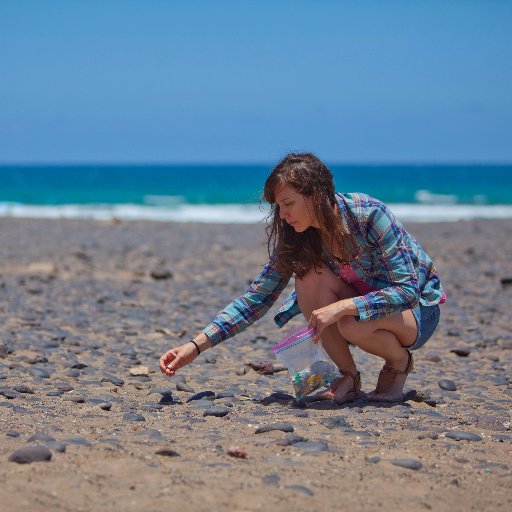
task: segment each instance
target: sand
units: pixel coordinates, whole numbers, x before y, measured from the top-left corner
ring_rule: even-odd
[[[274,325],[272,313],[281,303],[247,331],[205,353],[171,380],[158,372],[159,355],[196,334],[226,303],[245,290],[267,259],[262,226],[12,219],[2,218],[0,224],[0,501],[3,511],[110,511],[313,510],[511,510],[512,502],[511,362],[512,358],[512,224],[509,220],[408,225],[437,264],[448,298],[437,333],[416,355],[416,366],[406,385],[406,401],[384,406],[362,400],[341,407],[328,401],[297,407],[286,371],[262,375],[247,365],[273,359],[270,349],[284,334]],[[373,389],[382,362],[354,348],[365,391]],[[19,448],[36,445],[51,460],[20,464],[9,460]],[[304,323],[297,317],[284,330]],[[279,429],[256,433],[275,423]]]

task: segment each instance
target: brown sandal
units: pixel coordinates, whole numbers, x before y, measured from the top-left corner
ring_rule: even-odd
[[[369,399],[372,399],[371,395],[384,393],[394,385],[397,379],[404,376],[404,384],[407,377],[414,367],[414,360],[411,352],[407,349],[408,359],[408,363],[405,370],[398,370],[385,364],[379,375],[375,390],[369,395]],[[396,400],[376,400],[379,401],[399,401],[400,399]]]
[[[342,371],[341,376],[338,380],[334,382],[328,390],[324,392],[330,391],[333,397],[329,396],[315,395],[312,398],[315,400],[331,400],[335,401],[338,405],[355,400],[362,396],[361,389],[361,385],[360,372]],[[353,381],[353,389],[346,394],[342,401],[336,401],[334,398],[334,394],[341,380],[345,376],[351,377]]]

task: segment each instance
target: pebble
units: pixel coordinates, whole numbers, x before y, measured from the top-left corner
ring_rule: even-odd
[[[18,392],[21,393],[29,394],[33,394],[35,393],[33,389],[23,384],[20,384],[13,386],[13,389]]]
[[[65,443],[80,446],[90,447],[91,443],[86,439],[81,437],[75,437],[73,438],[69,438],[64,440]]]
[[[448,380],[439,380],[438,385],[441,389],[449,391],[455,391],[457,390],[457,386],[454,381]]]
[[[176,390],[179,391],[191,393],[195,393],[195,389],[190,386],[184,383],[178,382],[176,385]]]
[[[280,446],[290,446],[297,443],[302,442],[306,442],[307,438],[304,437],[293,433],[288,433],[286,437],[277,441],[276,444]]]
[[[287,423],[273,423],[275,424],[262,425],[258,426],[255,432],[256,434],[269,432],[270,431],[274,431],[274,430],[286,432],[293,432],[294,428],[291,424]]]
[[[150,368],[146,366],[138,366],[131,368],[129,371],[130,375],[135,376],[148,376],[150,372]]]
[[[371,457],[367,457],[366,460],[365,458],[366,462],[374,464],[379,463],[381,460],[382,459],[378,456],[375,456]]]
[[[314,496],[314,492],[312,491],[308,488],[304,486],[300,485],[292,485],[290,486],[286,486],[287,489],[290,489],[295,491],[300,492],[309,496]]]
[[[124,384],[124,380],[122,379],[109,374],[108,374],[103,377],[102,376],[101,382],[109,382],[117,386],[123,386]]]
[[[213,355],[210,354],[205,357],[205,362],[209,364],[216,364],[217,360],[217,358]]]
[[[278,485],[280,480],[280,476],[275,473],[271,473],[273,474],[266,475],[262,478],[262,482],[267,485]]]
[[[45,433],[41,432],[36,432],[35,434],[31,436],[28,440],[28,442],[33,442],[40,441],[46,443],[55,441],[55,439],[51,436]]]
[[[9,456],[9,461],[14,462],[21,464],[24,464],[41,461],[50,461],[52,457],[51,451],[45,446],[39,445],[33,446],[26,446],[19,449]]]
[[[51,390],[53,391],[48,391],[46,394],[46,396],[60,396],[64,394],[64,392],[63,391],[55,390]]]
[[[173,457],[180,456],[180,455],[177,451],[170,448],[159,448],[155,453],[156,455],[169,457]]]
[[[229,409],[225,407],[219,407],[210,407],[204,410],[203,412],[203,416],[210,416],[221,417],[225,416],[229,413]]]
[[[73,395],[71,396],[65,396],[63,397],[63,401],[67,401],[77,403],[83,403],[85,402],[85,398],[82,396],[77,395]]]
[[[247,458],[247,454],[246,450],[240,447],[236,446],[232,447],[230,447],[227,452],[228,455],[235,458],[239,458],[243,459]]]
[[[21,396],[19,393],[11,389],[5,388],[0,388],[0,395],[2,395],[6,398],[9,399],[13,399],[17,398]]]
[[[449,351],[460,357],[467,357],[470,355],[471,351],[470,349],[461,348],[457,349],[453,349]]]
[[[476,434],[470,432],[458,431],[450,431],[445,434],[445,437],[458,441],[462,440],[471,441],[481,441],[482,437]]]
[[[294,444],[293,446],[300,449],[305,452],[310,453],[314,453],[326,451],[328,450],[328,446],[326,442],[322,441],[305,441],[303,442],[299,442]]]
[[[153,279],[158,280],[165,280],[170,279],[173,277],[173,273],[168,269],[163,267],[159,267],[154,269],[150,272],[150,275]]]
[[[50,376],[51,376],[49,371],[43,368],[36,367],[28,368],[28,372],[31,376],[35,377],[44,378],[50,378]]]
[[[215,393],[212,391],[204,391],[195,394],[187,399],[187,402],[198,400],[205,398],[212,400],[215,398]]]
[[[350,426],[347,422],[345,418],[343,416],[340,416],[336,417],[327,417],[326,419],[322,419],[320,423],[330,429],[339,428],[343,429],[346,428],[350,428]]]
[[[415,459],[412,459],[407,458],[403,459],[396,459],[391,461],[391,464],[401,467],[413,470],[418,470],[422,468],[423,466],[421,462]]]
[[[137,413],[129,412],[131,413],[125,413],[123,416],[124,421],[141,422],[146,421],[144,416],[141,415]]]
[[[106,411],[110,411],[112,407],[112,403],[108,402],[102,402],[104,403],[100,403],[99,406],[102,410]]]

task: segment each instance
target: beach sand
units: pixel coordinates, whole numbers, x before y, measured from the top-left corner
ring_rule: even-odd
[[[512,224],[509,220],[407,225],[437,264],[448,298],[437,333],[415,356],[417,364],[406,385],[406,402],[381,406],[361,400],[341,407],[327,401],[296,408],[287,372],[262,375],[246,365],[273,359],[270,349],[284,334],[273,324],[273,313],[285,298],[285,293],[268,315],[240,335],[205,353],[171,380],[160,373],[157,362],[163,352],[195,335],[223,306],[246,289],[266,261],[263,226],[17,219],[1,218],[0,225],[0,509],[7,511],[148,511],[366,510],[507,511],[512,509],[512,435],[511,429],[512,378]],[[373,390],[382,362],[354,348],[365,391]],[[36,445],[48,446],[52,460],[22,464],[8,460],[19,448]],[[256,433],[258,427],[275,424],[283,430]],[[204,390],[211,392],[205,399],[187,401]],[[305,321],[297,317],[284,330],[301,325]]]

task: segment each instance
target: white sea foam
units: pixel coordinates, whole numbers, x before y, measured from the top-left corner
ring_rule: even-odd
[[[176,201],[173,206],[160,206],[125,204],[109,205],[105,204],[93,205],[30,205],[14,203],[0,203],[0,216],[22,218],[73,219],[114,220],[112,219],[187,222],[251,224],[261,222],[268,211],[256,204],[195,205],[182,203]],[[505,219],[512,218],[512,205],[475,205],[453,204],[439,205],[411,204],[389,204],[390,208],[399,219],[406,222],[436,222],[481,219]]]

